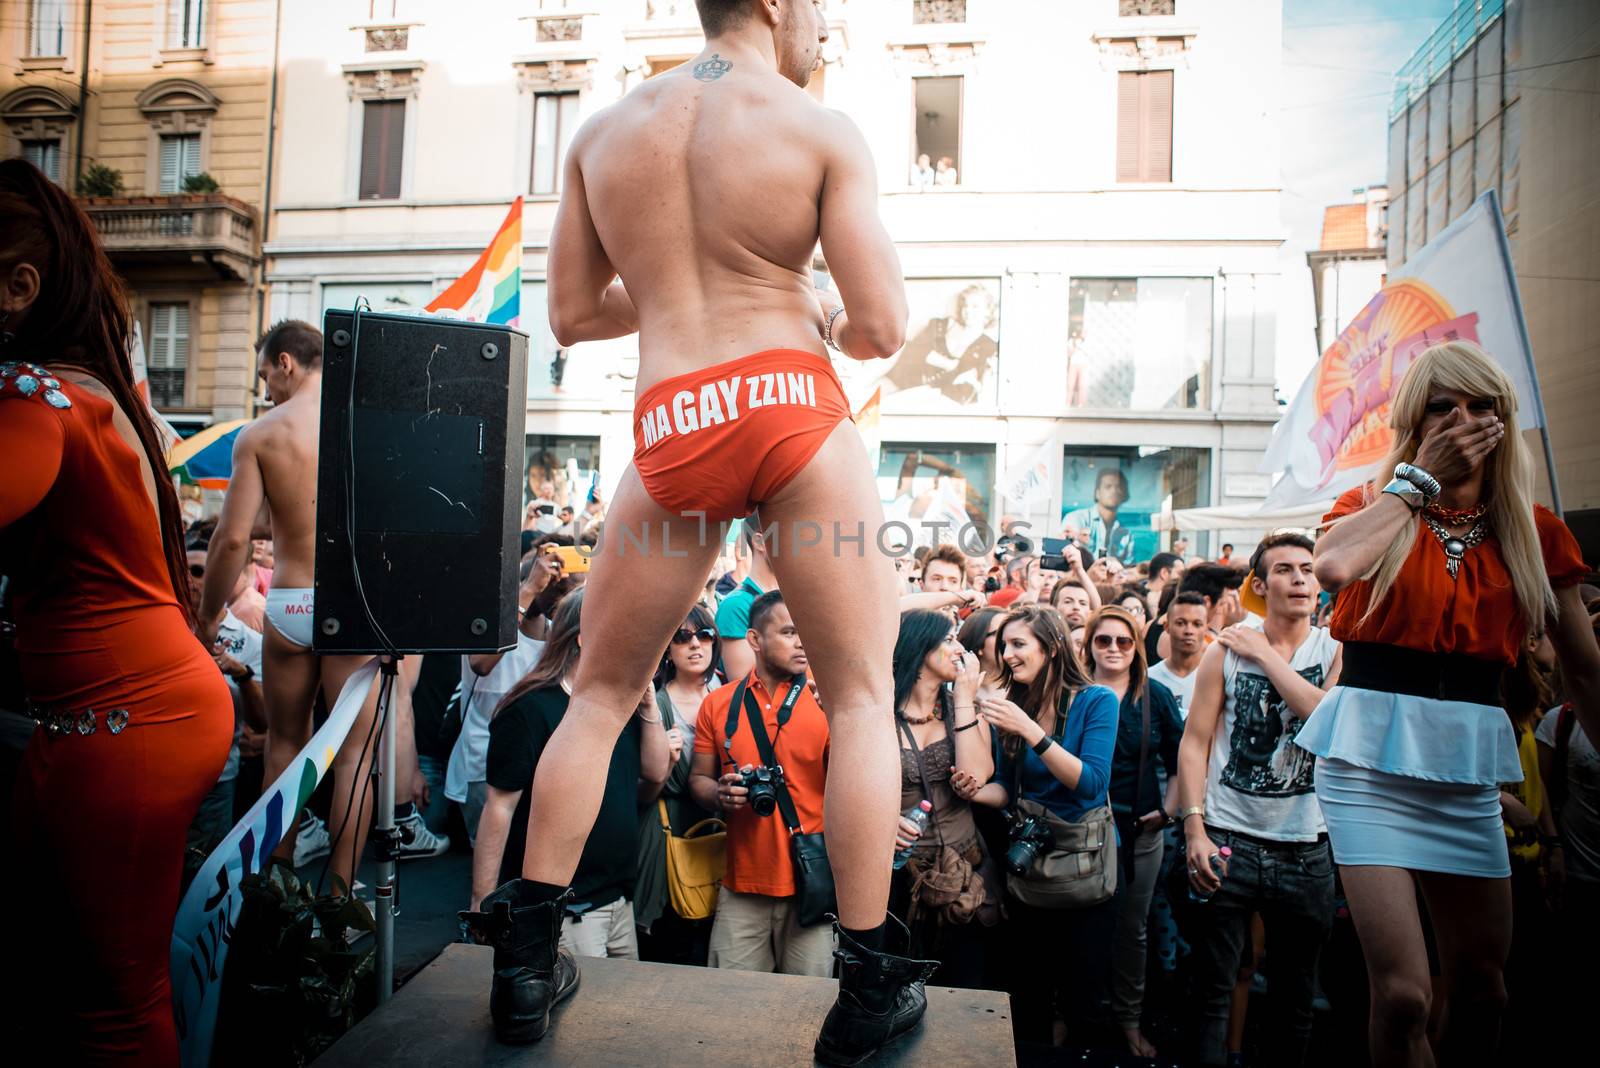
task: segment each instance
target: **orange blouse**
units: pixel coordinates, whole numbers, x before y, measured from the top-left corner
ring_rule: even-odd
[[[1382,643],[1425,651],[1455,653],[1514,664],[1527,633],[1497,540],[1492,535],[1464,554],[1456,579],[1447,574],[1444,547],[1418,516],[1415,544],[1396,578],[1387,605],[1363,621],[1371,595],[1371,582],[1360,579],[1340,591],[1330,622],[1331,634],[1339,640]],[[1589,573],[1576,540],[1560,518],[1536,503],[1534,512],[1546,573],[1556,589],[1578,584]],[[1324,524],[1363,509],[1369,503],[1361,486],[1344,493],[1324,519]]]

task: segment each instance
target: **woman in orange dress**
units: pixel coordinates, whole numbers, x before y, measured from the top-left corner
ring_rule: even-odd
[[[188,826],[223,766],[234,729],[230,693],[215,664],[189,630],[186,566],[177,498],[166,474],[154,420],[134,389],[126,345],[130,324],[125,294],[86,216],[73,200],[32,165],[16,159],[0,162],[0,458],[0,571],[9,576],[19,667],[36,727],[23,759],[13,800],[14,870],[46,893],[23,925],[43,940],[38,947],[12,947],[31,970],[40,1005],[28,1005],[29,1044],[62,1063],[175,1065],[179,1059],[167,964]]]
[[[1337,500],[1316,550],[1316,573],[1324,588],[1340,591],[1330,629],[1344,644],[1342,675],[1297,736],[1297,744],[1316,754],[1315,786],[1368,967],[1372,994],[1369,1041],[1373,1065],[1434,1065],[1427,1032],[1433,988],[1415,888],[1421,888],[1439,952],[1441,1005],[1438,1054],[1446,1063],[1474,1063],[1496,1049],[1512,923],[1509,863],[1499,802],[1500,784],[1522,779],[1513,733],[1500,704],[1500,679],[1535,626],[1548,627],[1585,730],[1600,737],[1600,655],[1576,590],[1587,569],[1571,534],[1559,518],[1533,502],[1530,455],[1516,427],[1516,391],[1504,372],[1475,345],[1457,341],[1431,346],[1410,366],[1391,403],[1393,482],[1351,490]]]

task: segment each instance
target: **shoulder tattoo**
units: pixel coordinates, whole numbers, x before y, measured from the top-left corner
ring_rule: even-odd
[[[713,53],[712,57],[695,65],[692,72],[695,78],[703,82],[713,82],[718,80],[731,70],[733,65],[730,61],[725,60],[720,57],[720,53]]]

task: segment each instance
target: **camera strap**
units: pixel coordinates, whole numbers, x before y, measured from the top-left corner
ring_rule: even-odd
[[[735,769],[739,766],[731,754],[731,742],[737,730],[740,713],[746,702],[749,675],[738,681],[730,703],[724,733],[724,761]],[[807,679],[803,672],[795,678],[778,711],[777,722],[779,735],[791,716],[793,708]],[[759,708],[756,708],[753,718],[759,718]],[[765,737],[764,724],[761,736]],[[751,705],[756,705],[752,698]]]
[[[935,804],[928,785],[927,771],[922,752],[917,744],[907,721],[897,713],[896,720],[904,735],[908,746],[916,761],[921,792],[930,805],[929,821],[935,832],[936,840],[942,851],[944,843],[938,819],[939,811]],[[954,760],[954,740],[947,727],[945,732],[952,742],[952,760]]]
[[[774,781],[775,799],[781,815],[792,836],[803,833],[798,815],[787,785],[787,778],[777,760],[766,730],[760,707],[753,694],[740,684],[751,724],[751,731],[763,764],[778,771]],[[795,677],[778,711],[777,719],[780,730],[787,721],[800,694],[807,686],[804,674]],[[737,713],[731,705],[729,724],[732,729],[737,727]],[[728,733],[731,740],[731,728]]]

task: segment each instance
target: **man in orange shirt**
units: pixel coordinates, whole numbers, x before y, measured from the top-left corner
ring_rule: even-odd
[[[759,816],[752,808],[741,772],[764,764],[748,721],[749,705],[742,709],[731,738],[727,731],[731,701],[741,679],[708,694],[700,706],[689,786],[697,804],[721,814],[727,823],[727,863],[710,940],[709,964],[713,967],[827,977],[832,974],[833,935],[829,924],[800,927],[795,912],[795,882],[786,827],[778,811]],[[804,834],[823,831],[823,801],[829,740],[829,725],[806,678],[807,660],[781,591],[762,594],[751,606],[747,637],[755,658],[754,668],[742,681],[754,697]],[[786,701],[793,686],[800,688],[792,701]]]

